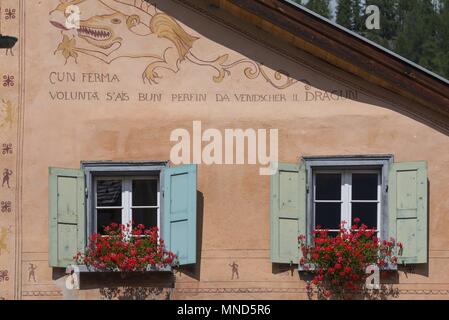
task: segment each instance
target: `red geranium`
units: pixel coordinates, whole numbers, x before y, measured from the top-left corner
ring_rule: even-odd
[[[338,234],[331,236],[327,230],[319,230],[313,232],[313,240],[311,245],[307,245],[305,236],[302,235],[298,237],[300,244],[302,255],[299,263],[304,269],[309,270],[311,265],[316,272],[311,283],[317,287],[320,296],[326,298],[334,297],[337,298],[344,298],[362,290],[369,274],[366,273],[367,267],[371,265],[375,265],[381,268],[387,265],[394,265],[397,261],[397,257],[392,255],[396,246],[394,239],[386,240],[379,242],[377,236],[376,230],[368,229],[366,225],[360,223],[360,219],[356,218],[353,226],[349,229],[344,228],[344,223],[341,224]],[[401,251],[403,245],[399,243],[397,245]],[[307,287],[309,291],[313,289],[309,284]]]
[[[89,239],[89,243],[84,253],[78,252],[74,259],[78,265],[83,265],[92,266],[97,269],[109,271],[144,271],[151,267],[164,267],[176,264],[176,255],[165,249],[163,240],[159,238],[157,226],[147,229],[140,223],[136,228],[132,228],[130,224],[126,225],[120,225],[113,223],[105,228],[105,235],[93,234]]]

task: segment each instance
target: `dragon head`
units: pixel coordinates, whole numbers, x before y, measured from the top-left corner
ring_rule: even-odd
[[[87,3],[90,0],[60,0],[60,4],[50,14],[50,23],[55,27],[61,30],[64,34],[72,32],[77,37],[85,41],[90,45],[99,49],[110,49],[114,44],[123,42],[123,37],[129,30],[133,26],[139,22],[138,16],[127,16],[119,12],[109,13],[101,13],[93,15],[84,19],[84,12],[98,12],[98,1],[95,1],[97,5],[96,11],[86,10],[81,11],[80,6],[74,13],[71,6],[76,6]],[[78,15],[79,26],[74,30],[70,30],[67,26],[66,21],[73,14]]]
[[[172,46],[176,47],[180,58],[184,57],[198,38],[191,36],[172,18],[166,14],[157,11],[155,6],[144,0],[59,0],[59,4],[50,14],[50,23],[61,31],[63,38],[55,53],[61,51],[66,60],[71,57],[76,59],[79,52],[95,56],[108,63],[117,57],[130,56],[136,57],[147,56],[155,56],[159,58],[165,53],[158,52],[154,53],[144,51],[142,43],[153,43],[157,49],[162,48],[166,49]]]
[[[84,40],[93,46],[103,49],[109,49],[116,43],[121,43],[124,39],[117,34],[126,34],[127,28],[127,21],[129,18],[119,13],[114,13],[114,14],[95,16],[93,16],[88,19],[80,21],[80,26],[78,30],[78,37]]]

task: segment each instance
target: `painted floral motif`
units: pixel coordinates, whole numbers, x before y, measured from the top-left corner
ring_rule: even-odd
[[[1,201],[0,208],[2,209],[0,209],[2,213],[10,213],[12,210],[12,202],[10,201]]]
[[[15,84],[15,77],[12,75],[3,75],[3,86],[6,87],[13,87]]]
[[[4,143],[2,146],[2,155],[6,155],[14,153],[13,152],[13,150],[12,143]]]
[[[0,270],[0,282],[4,282],[9,281],[8,270]]]
[[[4,13],[5,19],[6,20],[14,20],[16,17],[16,9],[8,8],[5,9],[5,15]]]

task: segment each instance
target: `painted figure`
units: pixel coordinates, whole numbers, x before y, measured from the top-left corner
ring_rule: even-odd
[[[13,173],[13,171],[9,169],[5,168],[3,172],[3,173],[2,187],[4,187],[6,183],[8,189],[9,187],[10,189],[10,182],[9,184],[10,178],[10,177]]]
[[[231,280],[235,279],[234,278],[235,276],[238,280],[239,278],[239,272],[238,268],[239,266],[234,260],[233,263],[228,265],[231,267],[232,271],[232,275]]]
[[[31,282],[31,279],[34,283],[35,281],[36,283],[35,272],[37,268],[37,266],[35,264],[31,263],[29,263],[28,272],[28,282]]]

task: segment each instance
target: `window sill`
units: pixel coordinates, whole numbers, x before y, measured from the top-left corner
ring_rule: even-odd
[[[299,272],[312,272],[316,271],[316,269],[315,265],[311,264],[306,264],[304,265],[298,265],[298,268]],[[397,271],[398,269],[398,265],[396,264],[388,264],[381,268],[380,267],[380,271]]]
[[[112,273],[119,273],[122,271],[112,271],[108,270],[98,269],[92,266],[82,265],[69,265],[66,269],[66,274],[79,273]],[[162,272],[171,272],[173,268],[171,266],[163,267],[150,266],[144,271],[131,271],[131,273]]]

